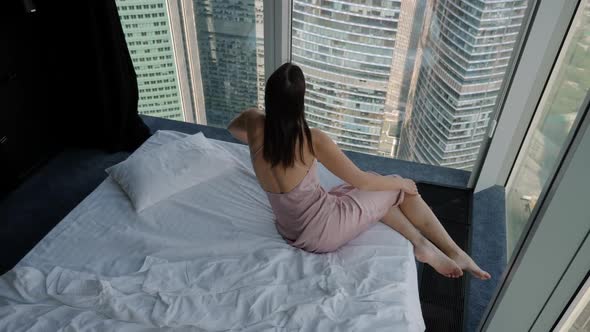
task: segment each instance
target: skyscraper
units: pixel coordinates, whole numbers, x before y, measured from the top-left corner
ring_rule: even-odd
[[[405,110],[408,82],[414,68],[415,49],[422,25],[424,0],[393,1],[371,0],[356,4],[348,2],[307,0],[294,0],[292,16],[292,61],[301,66],[306,77],[307,86],[306,99],[306,111],[308,123],[325,131],[343,148],[366,153],[393,156],[401,119]]]
[[[426,12],[432,19],[427,19],[419,49],[423,52],[417,62],[416,75],[409,92],[409,104],[402,132],[398,158],[437,165],[470,170],[475,163],[502,85],[525,15],[527,0],[466,0],[462,1],[444,0],[429,0]]]
[[[406,0],[401,2],[398,28],[391,66],[386,102],[384,120],[387,125],[382,132],[381,146],[380,150],[384,152],[383,154],[390,157],[396,156],[399,145],[399,139],[403,122],[408,104],[408,95],[414,71],[417,67],[415,65],[419,59],[418,54],[418,44],[422,31],[424,20],[429,17],[425,16],[426,0]]]
[[[178,120],[191,121],[193,112],[190,102],[183,103],[183,99],[190,99],[188,95],[182,96],[181,91],[190,95],[190,90],[180,88],[183,78],[183,71],[178,70],[177,63],[184,63],[175,57],[184,54],[173,48],[183,46],[173,42],[172,27],[174,20],[178,13],[170,10],[166,0],[117,0],[117,5],[120,18],[137,77],[139,93],[138,109],[140,114],[144,114]]]
[[[227,0],[223,1],[207,0],[194,0],[194,15],[198,53],[192,56],[198,57],[206,115],[207,124],[214,126],[226,126],[232,118],[245,108],[251,107],[262,106],[265,80],[264,70],[263,13],[262,0]]]

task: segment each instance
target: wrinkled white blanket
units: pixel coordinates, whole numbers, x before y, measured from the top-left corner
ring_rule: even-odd
[[[393,230],[378,224],[336,252],[322,255],[308,253],[288,246],[274,229],[271,209],[252,172],[246,146],[214,141],[217,146],[232,153],[238,166],[232,176],[205,183],[173,196],[139,214],[135,213],[125,195],[112,180],[107,179],[62,221],[11,271],[0,277],[0,331],[220,331],[233,330],[256,331],[277,330],[294,331],[424,331],[424,325],[420,308],[415,264],[410,243]],[[174,132],[160,132],[143,145],[139,152],[183,136]],[[329,187],[337,183],[337,179],[321,166],[322,185]]]

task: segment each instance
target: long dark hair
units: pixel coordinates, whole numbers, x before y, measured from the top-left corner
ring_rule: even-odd
[[[280,164],[286,167],[294,167],[296,143],[300,141],[299,150],[301,161],[304,157],[304,133],[311,153],[315,155],[312,142],[311,132],[305,119],[304,108],[305,80],[302,70],[297,66],[290,63],[285,63],[276,70],[269,78],[266,84],[265,95],[265,120],[263,154],[263,158],[271,164],[272,168]]]

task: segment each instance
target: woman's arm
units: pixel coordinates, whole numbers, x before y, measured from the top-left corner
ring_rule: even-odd
[[[321,163],[329,170],[344,181],[359,189],[369,191],[377,191],[402,190],[409,194],[417,194],[417,189],[415,184],[412,180],[378,175],[362,171],[350,160],[332,140],[330,137],[317,128],[312,128],[312,139],[316,156]]]
[[[251,108],[253,109],[248,109],[242,112],[232,120],[229,124],[227,128],[231,135],[243,143],[248,144],[248,123],[253,116],[261,115],[257,109]]]

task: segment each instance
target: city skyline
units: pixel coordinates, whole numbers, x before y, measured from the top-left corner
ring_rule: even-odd
[[[449,167],[471,169],[481,147],[524,17],[527,0],[484,1],[418,0],[369,0],[360,2],[325,0],[293,0],[291,61],[302,68],[306,78],[306,117],[310,126],[322,129],[343,149]],[[139,56],[145,49],[142,31],[127,33],[132,20],[121,6],[133,4],[140,9],[160,3],[168,16],[168,31],[163,46],[151,47],[170,53],[163,56],[175,63],[167,74],[174,76],[178,98],[174,105],[176,114],[172,115],[145,107],[148,89],[155,80],[144,80],[140,88],[140,113],[223,127],[243,109],[254,106],[264,109],[264,35],[262,0],[221,1],[209,0],[118,0],[120,15],[139,80],[146,72],[146,60]]]

